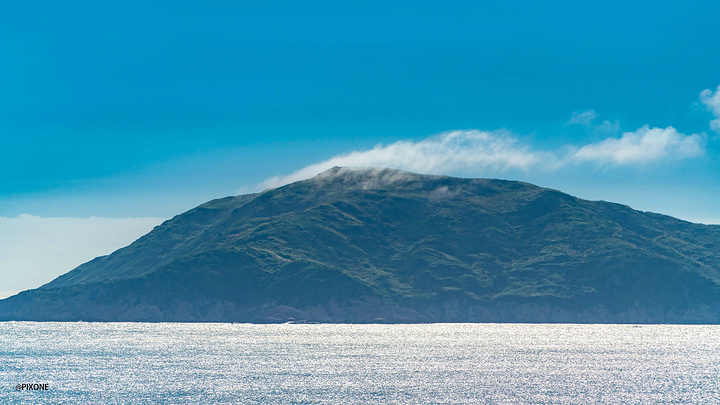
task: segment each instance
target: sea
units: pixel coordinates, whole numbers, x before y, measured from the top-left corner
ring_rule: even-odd
[[[351,325],[347,324],[276,324],[168,323],[0,322],[0,404],[449,404],[720,404],[720,326],[686,325],[476,324]]]

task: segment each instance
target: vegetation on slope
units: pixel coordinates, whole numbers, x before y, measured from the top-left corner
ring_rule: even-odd
[[[195,320],[280,321],[290,319],[329,321],[468,321],[481,320],[560,321],[688,321],[717,322],[720,315],[720,227],[694,224],[665,216],[636,211],[622,205],[581,200],[563,193],[520,182],[421,175],[387,169],[356,169],[334,168],[313,178],[261,193],[213,200],[164,223],[129,246],[85,264],[40,288],[0,302],[0,319]],[[53,309],[43,312],[37,302]]]

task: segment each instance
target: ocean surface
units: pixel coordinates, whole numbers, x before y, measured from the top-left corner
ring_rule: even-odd
[[[504,324],[339,325],[309,325],[85,323],[0,322],[0,404],[401,404],[464,404],[468,403],[529,404],[583,404],[720,403],[720,326],[640,325]],[[15,390],[22,384],[47,384],[48,390]]]

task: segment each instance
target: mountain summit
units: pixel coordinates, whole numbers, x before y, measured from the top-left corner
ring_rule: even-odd
[[[169,220],[125,248],[82,265],[43,286],[0,301],[0,320],[23,320],[287,322],[501,322],[720,323],[720,226],[700,225],[607,202],[582,200],[557,191],[515,181],[424,175],[389,169],[356,169],[335,167],[313,178],[262,192],[213,200]]]

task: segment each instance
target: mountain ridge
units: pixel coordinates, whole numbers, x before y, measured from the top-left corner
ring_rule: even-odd
[[[636,322],[719,323],[720,312],[720,226],[699,225],[658,214],[640,212],[619,204],[579,199],[558,191],[515,181],[414,174],[392,169],[356,169],[335,167],[312,178],[260,193],[215,199],[166,221],[127,247],[84,264],[45,285],[0,301],[0,319],[281,322],[288,321],[333,322]]]

